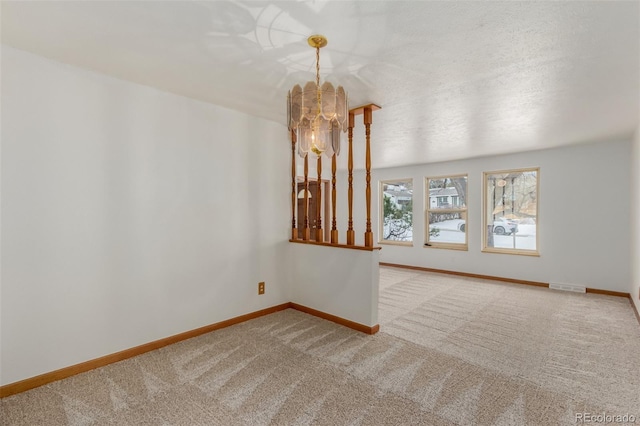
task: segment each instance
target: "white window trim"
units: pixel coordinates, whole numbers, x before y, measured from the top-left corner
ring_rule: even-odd
[[[412,231],[412,241],[383,240],[384,230],[384,192],[383,188],[385,184],[404,183],[411,182],[412,190],[412,202],[415,201],[415,192],[413,188],[413,178],[404,178],[406,179],[401,179],[379,180],[379,209],[378,244],[394,245],[401,246],[414,246],[415,236]],[[412,229],[415,228],[415,209],[414,207],[413,216]]]
[[[540,223],[539,219],[540,193],[540,167],[529,167],[523,168],[483,172],[482,183],[483,188],[482,191],[482,247],[481,252],[488,253],[506,254],[540,257],[539,246],[539,227]],[[517,172],[531,172],[536,171],[536,250],[505,248],[487,247],[488,211],[488,207],[487,180],[489,175],[500,174],[505,174]]]
[[[424,192],[425,200],[424,204],[425,206],[424,210],[425,214],[424,220],[425,228],[424,239],[425,243],[424,248],[431,248],[468,251],[469,219],[468,215],[469,183],[468,174],[464,173],[459,174],[453,174],[438,176],[425,177],[424,182],[425,188]],[[464,208],[457,208],[443,209],[437,208],[438,204],[436,201],[435,208],[432,209],[430,204],[429,181],[434,180],[454,178],[458,178],[459,177],[465,177],[467,182],[466,188],[467,192],[465,196],[467,203]],[[430,234],[429,219],[429,214],[431,211],[441,213],[465,213],[465,243],[454,243],[432,242],[429,239]]]

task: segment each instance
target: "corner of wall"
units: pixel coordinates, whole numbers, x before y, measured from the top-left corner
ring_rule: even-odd
[[[631,220],[630,227],[631,236],[630,247],[630,270],[630,285],[629,292],[637,312],[640,313],[640,261],[636,261],[640,258],[640,224],[638,220],[640,217],[640,121],[633,138],[631,153],[631,183],[630,188],[631,212],[630,216]]]

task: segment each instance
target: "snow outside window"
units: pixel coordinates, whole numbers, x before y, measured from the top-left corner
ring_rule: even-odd
[[[537,234],[539,183],[539,168],[524,169],[490,172],[484,172],[483,251],[512,254],[539,255]]]
[[[425,247],[464,250],[468,250],[467,201],[467,175],[453,175],[451,176],[427,177],[425,184],[426,191],[425,198],[425,210],[426,225]]]
[[[380,201],[381,199],[380,214],[379,244],[388,244],[412,245],[413,239],[413,183],[412,179],[399,179],[401,180],[383,181],[380,182]]]

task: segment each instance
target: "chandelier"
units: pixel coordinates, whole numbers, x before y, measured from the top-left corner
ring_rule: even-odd
[[[336,88],[328,81],[320,85],[320,48],[327,46],[327,39],[321,35],[312,35],[307,40],[309,45],[316,49],[316,80],[307,82],[303,88],[296,84],[288,94],[287,103],[288,127],[290,131],[295,131],[298,144],[298,154],[304,158],[310,151],[319,157],[324,153],[330,157],[334,154],[338,155],[340,150],[340,133],[346,131],[348,126],[348,104],[347,95],[341,85]]]

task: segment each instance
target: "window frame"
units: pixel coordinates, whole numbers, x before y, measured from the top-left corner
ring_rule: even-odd
[[[411,225],[412,229],[412,241],[386,240],[383,239],[384,233],[384,185],[386,184],[403,183],[410,182],[412,187],[411,200],[414,201],[414,197],[413,178],[406,178],[400,179],[379,180],[379,209],[378,244],[382,244],[413,247],[415,241],[414,228],[415,227],[414,212],[412,208],[412,221]]]
[[[437,176],[429,176],[424,178],[424,182],[425,188],[424,192],[425,196],[424,221],[425,226],[424,239],[425,243],[423,247],[428,248],[468,251],[469,229],[469,216],[468,212],[469,188],[469,178],[468,173],[461,173],[457,174],[452,174]],[[433,242],[428,238],[430,237],[429,216],[430,212],[447,213],[464,213],[465,219],[465,243],[460,243]],[[440,205],[436,195],[436,202],[434,208],[431,207],[430,186],[430,180],[438,180],[455,178],[466,177],[466,192],[465,196],[466,202],[464,209],[460,207],[459,197],[458,200],[458,206],[454,206],[444,209],[437,207]]]
[[[482,240],[481,252],[485,253],[492,253],[540,257],[539,244],[539,221],[540,181],[540,167],[526,167],[521,168],[483,172],[482,185]],[[535,250],[512,248],[499,248],[487,246],[488,232],[488,179],[490,175],[494,175],[516,173],[525,173],[528,172],[536,172],[536,214],[535,219],[536,233]]]

